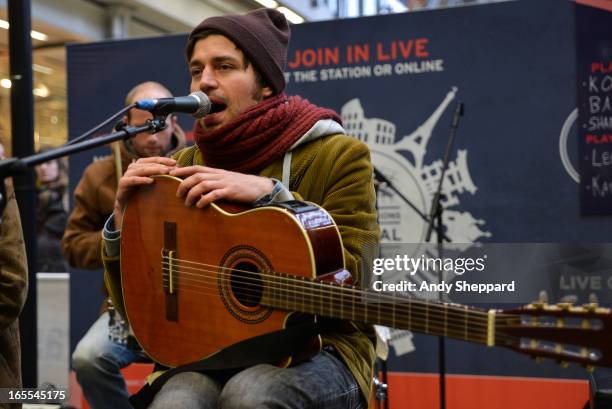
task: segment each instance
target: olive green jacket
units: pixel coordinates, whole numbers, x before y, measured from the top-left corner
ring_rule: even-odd
[[[366,145],[354,138],[339,134],[311,138],[291,151],[289,187],[295,198],[316,203],[328,211],[338,226],[343,241],[346,269],[352,273],[354,282],[360,286],[364,280],[364,266],[371,266],[371,259],[377,250],[380,233],[376,215],[374,190],[369,150]],[[374,344],[375,340],[374,330],[371,326],[344,322],[322,320],[323,332],[322,336],[324,344],[333,345],[356,379],[367,401],[371,387],[375,354]],[[189,147],[175,154],[179,166],[203,165],[204,161],[197,147]],[[107,285],[111,292],[111,296],[120,295],[120,281],[114,260],[104,258],[107,265]],[[260,172],[261,176],[281,179],[283,175],[283,159],[279,159]],[[123,307],[122,303],[114,302],[120,312]]]
[[[7,204],[3,214],[0,226],[0,357],[0,388],[16,388],[21,387],[20,343],[18,317],[26,300],[27,288],[27,262],[19,213],[12,185],[7,179]],[[19,408],[22,404],[0,404],[0,408]]]

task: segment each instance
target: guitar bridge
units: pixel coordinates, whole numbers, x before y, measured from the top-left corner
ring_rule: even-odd
[[[166,319],[170,321],[178,321],[178,281],[177,272],[176,231],[177,227],[175,222],[164,222],[164,247],[162,251],[162,275],[166,312]]]

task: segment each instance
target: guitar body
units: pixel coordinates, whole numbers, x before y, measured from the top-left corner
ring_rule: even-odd
[[[182,199],[175,196],[180,179],[160,175],[152,185],[141,187],[129,202],[124,214],[121,244],[121,276],[124,302],[128,320],[138,341],[151,358],[164,365],[171,367],[196,361],[214,355],[229,346],[254,337],[283,329],[292,322],[293,313],[261,305],[268,287],[274,282],[268,272],[281,272],[308,278],[333,274],[343,269],[344,264],[341,239],[337,227],[325,211],[313,205],[302,204],[294,209],[271,207],[248,209],[230,203],[213,204],[203,209],[185,206]],[[314,352],[320,348],[320,338],[304,341],[304,348],[314,348]],[[300,315],[300,320],[315,320],[314,316]]]

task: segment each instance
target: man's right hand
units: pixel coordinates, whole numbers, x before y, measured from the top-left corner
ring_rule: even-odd
[[[123,214],[123,210],[129,199],[134,192],[139,186],[154,183],[153,175],[168,174],[171,170],[176,168],[176,162],[173,158],[159,157],[152,157],[148,158],[142,158],[130,164],[124,175],[120,178],[114,206],[114,220],[116,229],[120,231]]]

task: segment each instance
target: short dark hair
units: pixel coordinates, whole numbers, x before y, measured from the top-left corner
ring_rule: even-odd
[[[196,42],[202,40],[212,35],[218,35],[223,36],[227,38],[223,33],[217,30],[211,29],[207,29],[190,36],[186,45],[186,51],[187,63],[189,63],[192,57]],[[253,68],[255,75],[257,85],[263,88],[270,85],[265,83],[263,77],[255,65],[253,65]],[[236,45],[236,49],[240,50],[242,54],[243,58],[243,64],[245,70],[252,64],[250,60],[247,56],[245,52]],[[233,42],[230,38],[229,40]]]

